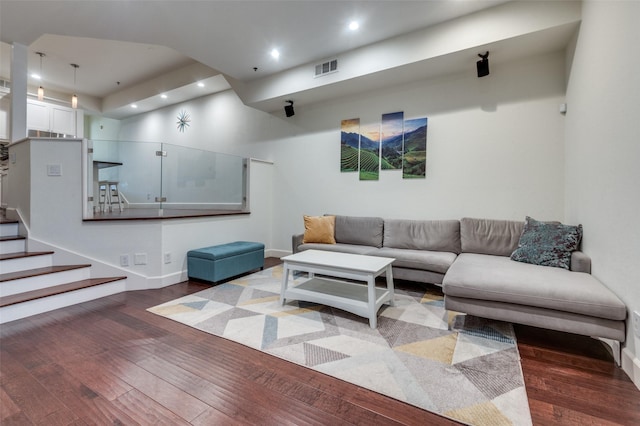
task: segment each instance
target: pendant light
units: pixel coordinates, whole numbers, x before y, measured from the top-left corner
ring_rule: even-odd
[[[44,99],[44,90],[42,85],[40,85],[37,92],[37,97],[40,102]],[[40,56],[40,77],[42,80],[42,58],[47,55],[41,52],[35,52],[36,54]]]
[[[73,109],[76,109],[78,104],[78,96],[74,93],[71,100],[71,104]],[[76,80],[76,72],[79,67],[79,65],[77,64],[71,63],[73,64],[69,64],[74,68],[74,90],[75,92]]]

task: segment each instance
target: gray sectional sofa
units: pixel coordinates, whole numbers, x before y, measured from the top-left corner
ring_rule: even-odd
[[[335,244],[302,243],[304,234],[292,236],[293,253],[309,249],[326,250],[396,258],[393,264],[394,278],[441,285],[445,296],[445,309],[483,317],[573,333],[620,342],[625,341],[626,306],[614,293],[590,274],[591,259],[581,251],[574,251],[571,255],[570,269],[536,265],[511,260],[510,255],[517,248],[525,222],[499,220],[464,218],[460,220],[404,220],[369,217],[335,216]]]

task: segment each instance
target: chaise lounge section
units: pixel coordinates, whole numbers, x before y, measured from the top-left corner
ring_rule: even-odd
[[[463,218],[461,222],[461,237],[462,251],[444,277],[443,290],[447,309],[483,317],[619,341],[625,341],[626,306],[615,294],[590,274],[590,258],[580,251],[574,251],[571,255],[570,271],[557,267],[543,266],[510,260],[510,256],[517,248],[524,224],[520,222]]]

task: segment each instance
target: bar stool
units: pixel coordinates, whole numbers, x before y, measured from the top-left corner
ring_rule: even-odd
[[[109,201],[111,209],[113,208],[113,203],[117,203],[120,212],[124,211],[124,206],[121,198],[121,194],[118,187],[118,182],[107,182],[109,189]]]
[[[120,194],[117,181],[101,181],[98,183],[99,197],[99,204],[100,212],[113,211],[113,205],[117,203],[117,204],[121,213],[124,209],[124,206],[122,200],[121,194]]]
[[[109,183],[106,181],[100,181],[98,184],[98,204],[100,212],[104,212],[110,210],[109,187]]]

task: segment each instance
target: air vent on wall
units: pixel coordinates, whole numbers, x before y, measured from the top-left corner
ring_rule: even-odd
[[[320,64],[315,65],[315,77],[317,77],[338,71],[338,59],[334,59]]]

